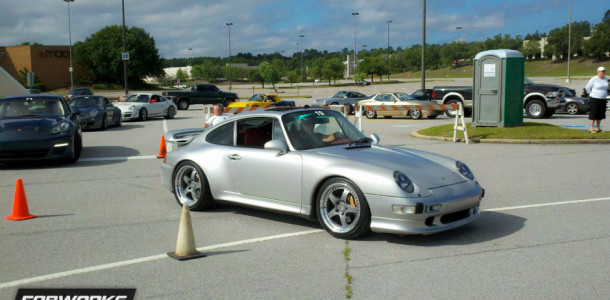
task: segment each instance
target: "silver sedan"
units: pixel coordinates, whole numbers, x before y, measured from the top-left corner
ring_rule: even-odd
[[[167,154],[160,168],[163,185],[174,194],[179,204],[187,204],[191,210],[211,209],[215,202],[225,202],[298,215],[310,219],[318,219],[323,228],[335,237],[346,239],[356,238],[370,231],[403,234],[428,234],[455,228],[479,218],[479,206],[485,193],[465,163],[436,154],[407,148],[379,146],[379,137],[374,134],[369,139],[338,112],[321,108],[273,108],[236,115],[206,130],[199,129],[171,131],[166,134],[166,141],[178,143],[179,147]]]

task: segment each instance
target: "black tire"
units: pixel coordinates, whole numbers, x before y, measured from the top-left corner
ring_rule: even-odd
[[[547,110],[545,113],[544,118],[549,118],[554,115],[555,111],[556,110],[552,109],[554,110],[548,109]]]
[[[190,210],[197,211],[207,209],[214,205],[214,201],[211,195],[208,182],[206,177],[202,170],[198,165],[191,161],[186,161],[179,164],[174,170],[172,181],[172,187],[176,200],[181,207],[185,203]]]
[[[383,116],[383,118],[387,119],[391,119],[393,117],[391,116]]]
[[[122,114],[119,114],[118,117],[118,122],[116,126],[119,127],[123,126],[122,125]]]
[[[545,103],[541,100],[536,99],[531,101],[527,103],[525,108],[526,114],[529,118],[536,119],[544,118],[547,111],[547,109]]]
[[[331,178],[324,183],[317,194],[316,201],[316,210],[318,219],[323,228],[328,232],[335,237],[343,239],[351,239],[359,237],[369,232],[370,230],[371,215],[369,207],[364,195],[361,191],[352,181],[342,178]]]
[[[80,157],[82,152],[82,139],[81,135],[77,132],[76,132],[73,138],[72,145],[72,156],[66,159],[66,163],[71,164],[76,163]]]
[[[190,104],[188,99],[184,98],[180,98],[177,102],[178,109],[181,110],[187,110],[189,108]]]
[[[100,129],[101,130],[106,130],[108,128],[106,120],[107,119],[107,115],[105,113],[102,118],[102,123]]]
[[[169,106],[167,113],[168,114],[164,117],[167,119],[173,119],[175,115],[175,110],[173,106]]]
[[[428,115],[427,118],[430,119],[434,119],[438,117],[438,115]]]
[[[354,108],[353,106],[349,104],[345,104],[344,107],[344,111],[346,115],[349,115],[353,113],[354,112]]]
[[[580,113],[578,105],[575,103],[568,103],[565,108],[565,110],[568,114],[573,115],[579,114]]]
[[[377,118],[377,114],[376,111],[372,110],[366,110],[365,112],[365,116],[369,119],[373,119]]]
[[[235,99],[232,98],[228,98],[223,101],[223,105],[224,107],[228,107],[232,102],[235,102]]]
[[[139,112],[139,120],[142,121],[146,121],[148,117],[148,114],[146,109],[145,108],[141,108]]]
[[[413,119],[422,119],[423,115],[422,111],[420,110],[414,109],[416,110],[410,110],[409,112],[409,116]]]
[[[448,110],[444,113],[448,116],[446,117],[455,118],[456,114],[457,114],[456,110]],[[450,100],[445,103],[447,105],[453,104],[457,105],[461,102],[458,100]]]
[[[332,103],[329,104],[331,105],[337,105],[340,103],[336,102],[332,102]]]

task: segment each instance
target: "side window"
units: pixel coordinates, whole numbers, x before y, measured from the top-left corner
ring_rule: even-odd
[[[376,101],[383,101],[383,95],[380,94],[378,95],[373,99]]]
[[[225,124],[216,128],[206,136],[206,141],[210,143],[215,144],[229,146],[233,146],[234,134],[234,126],[235,122],[232,122]]]
[[[279,120],[275,119],[273,123],[273,137],[271,138],[284,141],[285,144],[286,142]]]
[[[242,119],[237,121],[237,137],[236,146],[258,148],[263,148],[265,143],[271,140],[273,133],[273,124],[274,119],[272,118],[258,117],[260,118],[254,118]]]

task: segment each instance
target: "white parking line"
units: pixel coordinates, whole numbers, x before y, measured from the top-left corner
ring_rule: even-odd
[[[153,159],[157,159],[157,157],[153,155],[149,155],[151,156],[136,156],[116,157],[110,157],[90,158],[81,158],[77,161],[82,162],[103,161],[107,161],[126,160],[132,160]]]
[[[165,134],[168,130],[167,123],[167,119],[163,119],[163,128]]]
[[[65,277],[93,272],[146,262],[167,258],[167,254],[160,254],[136,259],[100,265],[68,271],[51,274],[14,281],[4,283],[0,284],[0,289],[12,287]],[[196,249],[203,252],[216,249],[243,245],[253,243],[273,240],[323,232],[323,230],[316,229],[292,233],[264,237],[207,246]],[[520,209],[544,207],[602,201],[610,201],[610,196],[604,198],[600,198],[579,200],[559,202],[536,204],[480,210],[483,212],[493,212]]]

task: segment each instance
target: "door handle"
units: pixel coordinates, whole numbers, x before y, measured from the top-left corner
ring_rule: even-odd
[[[229,156],[229,159],[234,160],[241,160],[241,157],[237,154],[233,154]]]

